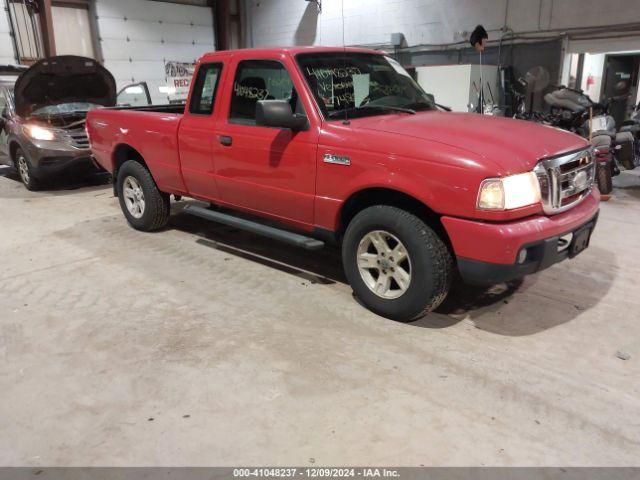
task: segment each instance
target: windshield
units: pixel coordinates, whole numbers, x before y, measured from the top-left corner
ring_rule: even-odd
[[[100,105],[84,102],[73,102],[71,103],[66,103],[48,106],[36,110],[31,114],[38,116],[55,115],[68,114],[76,112],[85,112],[91,109],[96,108],[101,108]]]
[[[377,54],[332,52],[330,53],[311,53],[298,55],[297,60],[309,86],[325,116],[330,119],[335,119],[347,117],[351,118],[400,112],[414,113],[418,110],[433,110],[435,106],[429,97],[398,62],[389,57]]]

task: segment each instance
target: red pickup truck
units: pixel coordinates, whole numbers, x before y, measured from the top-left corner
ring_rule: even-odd
[[[211,208],[187,205],[186,212],[314,250],[330,242],[340,244],[346,276],[358,298],[374,312],[398,320],[411,320],[439,306],[457,275],[469,283],[492,284],[522,277],[574,256],[587,247],[599,212],[599,192],[593,187],[595,164],[588,142],[574,134],[522,121],[442,111],[394,59],[372,50],[311,47],[229,51],[206,54],[199,60],[186,106],[99,109],[89,112],[87,126],[95,159],[115,178],[114,188],[127,221],[136,229],[151,232],[168,224],[171,195],[192,197],[211,204]]]

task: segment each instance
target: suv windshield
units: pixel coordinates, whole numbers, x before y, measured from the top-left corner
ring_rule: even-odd
[[[297,60],[307,82],[326,118],[335,119],[347,117],[351,118],[400,112],[413,113],[418,110],[434,110],[435,106],[429,97],[398,62],[389,57],[377,54],[332,52],[320,53],[298,54]]]

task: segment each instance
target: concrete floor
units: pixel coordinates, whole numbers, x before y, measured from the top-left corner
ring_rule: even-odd
[[[110,189],[96,178],[79,184],[69,181],[43,193],[29,193],[4,169],[0,173],[0,465],[56,466],[305,465],[638,465],[640,446],[640,176],[625,173],[611,202],[602,205],[601,220],[588,252],[511,287],[488,290],[462,289],[453,294],[439,313],[411,324],[394,323],[371,314],[354,301],[335,252],[309,253],[177,214],[169,230],[154,234],[138,233],[127,226]],[[617,357],[618,350],[631,356],[627,361]]]

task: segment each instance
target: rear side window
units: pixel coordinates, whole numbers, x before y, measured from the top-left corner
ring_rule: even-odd
[[[193,90],[193,93],[189,109],[190,113],[208,115],[212,113],[215,102],[216,93],[219,81],[220,74],[222,70],[222,64],[218,63],[204,64],[199,67]]]
[[[269,60],[248,60],[239,63],[234,81],[230,113],[230,122],[237,123],[255,125],[255,114],[257,102],[261,100],[288,100],[294,113],[304,113],[304,109],[299,99],[291,78],[287,70],[280,62]]]

